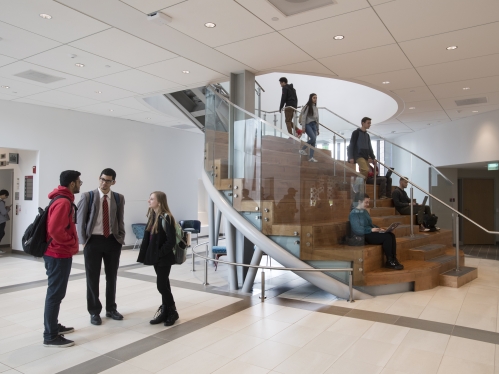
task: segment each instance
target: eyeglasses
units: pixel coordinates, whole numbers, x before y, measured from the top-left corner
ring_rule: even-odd
[[[103,183],[109,184],[113,182],[113,180],[109,180],[101,178],[100,177],[100,181]]]

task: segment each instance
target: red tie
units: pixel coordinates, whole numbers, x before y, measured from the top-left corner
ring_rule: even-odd
[[[110,233],[109,224],[109,209],[107,199],[107,195],[104,195],[104,200],[102,205],[103,211],[102,220],[103,218],[103,233],[106,238],[109,237]]]

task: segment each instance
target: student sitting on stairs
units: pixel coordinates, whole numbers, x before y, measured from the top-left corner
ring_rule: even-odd
[[[392,177],[391,179],[392,170],[389,170],[385,176],[379,176],[379,168],[369,163],[368,165],[369,167],[368,176],[366,180],[366,184],[374,184],[374,170],[376,170],[376,185],[380,186],[381,195],[380,199],[387,199],[392,197]]]
[[[384,233],[382,228],[380,228],[373,224],[370,216],[366,209],[369,208],[369,203],[370,199],[368,195],[360,193],[356,195],[355,200],[357,207],[350,212],[349,218],[352,234],[362,237],[369,244],[381,244],[384,253],[387,259],[385,266],[387,268],[396,270],[400,270],[404,269],[404,265],[400,264],[396,257],[396,238],[393,232]]]
[[[356,195],[355,200],[357,203],[357,207],[351,211],[348,219],[350,222],[350,227],[354,235],[363,236],[365,241],[369,244],[381,244],[383,248],[383,252],[386,257],[385,267],[396,270],[401,270],[405,267],[397,259],[397,241],[393,232],[383,232],[383,229],[373,224],[370,216],[366,209],[369,208],[369,195],[360,193]]]

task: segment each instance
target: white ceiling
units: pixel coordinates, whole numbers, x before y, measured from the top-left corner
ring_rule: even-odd
[[[179,121],[167,120],[136,99],[156,94],[172,92],[228,79],[230,73],[247,69],[258,75],[274,72],[298,73],[344,79],[367,85],[398,97],[405,106],[399,115],[373,127],[377,131],[392,135],[415,131],[482,112],[499,109],[499,0],[337,0],[337,4],[286,17],[266,0],[0,0],[0,87],[0,100],[11,100],[108,115],[169,126]],[[25,79],[14,75],[28,70],[34,70],[64,79],[47,84]],[[147,13],[160,11],[173,18],[171,24],[161,26],[147,20]],[[487,104],[458,107],[454,100],[486,96]],[[210,30],[203,25],[212,21],[218,25]],[[333,40],[334,35],[344,35],[344,40]],[[41,13],[50,14],[52,19],[40,18]],[[458,45],[457,50],[446,50],[450,45]]]

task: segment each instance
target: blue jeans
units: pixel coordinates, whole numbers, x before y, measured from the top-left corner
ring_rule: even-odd
[[[309,139],[306,144],[312,145],[310,146],[316,147],[317,127],[317,123],[314,121],[307,124],[306,125],[305,131],[309,138]],[[309,156],[311,158],[312,158],[314,154],[314,149],[310,147]],[[304,150],[308,147],[307,146],[303,146],[302,150]]]
[[[58,317],[61,303],[66,293],[72,262],[72,258],[55,258],[48,256],[44,256],[46,272],[48,279],[48,285],[45,303],[44,318],[44,325],[45,329],[43,335],[44,340],[54,340],[58,335],[59,330],[58,323]]]

